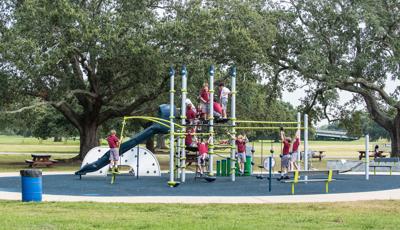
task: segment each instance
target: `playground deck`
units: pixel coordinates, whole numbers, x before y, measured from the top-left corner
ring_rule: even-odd
[[[79,181],[79,177],[69,174],[43,175],[43,191],[45,195],[72,196],[80,196],[96,198],[111,197],[157,197],[161,196],[166,197],[197,197],[201,198],[208,197],[229,197],[241,199],[241,197],[269,197],[290,195],[290,186],[273,180],[272,187],[272,192],[268,192],[268,179],[259,180],[254,177],[238,177],[236,182],[231,182],[229,177],[218,177],[215,182],[209,183],[202,180],[195,181],[192,174],[188,174],[187,182],[175,188],[169,188],[166,183],[168,178],[166,174],[160,177],[142,177],[138,180],[132,176],[124,175],[118,176],[116,183],[112,185],[109,182],[111,177],[86,177]],[[355,193],[372,192],[386,190],[400,189],[400,175],[395,175],[391,176],[383,175],[370,176],[370,180],[366,181],[363,175],[348,175],[335,175],[336,181],[330,184],[329,195],[343,193]],[[19,176],[3,176],[0,181],[0,192],[13,192],[17,193],[21,191]],[[301,184],[296,189],[296,195],[310,195],[323,194],[325,183],[311,183],[309,184]],[[369,199],[376,199],[373,195]]]

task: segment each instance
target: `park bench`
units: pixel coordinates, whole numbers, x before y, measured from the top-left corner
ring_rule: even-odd
[[[320,160],[318,161],[322,161],[322,158],[325,157],[324,152],[326,151],[313,151],[312,156],[312,158],[316,158]]]
[[[374,175],[376,175],[376,168],[389,168],[390,174],[391,176],[392,174],[392,168],[395,167],[396,162],[400,162],[400,159],[398,158],[376,158],[369,167],[374,169]],[[387,164],[381,164],[384,163],[389,163],[389,165]]]
[[[369,154],[369,157],[384,158],[387,156],[383,151],[378,151],[378,155],[377,153],[376,157],[374,151],[368,151],[373,154]],[[359,152],[358,150],[359,156],[359,160],[362,160],[362,158],[365,158],[366,154],[365,155],[365,151],[361,150]]]
[[[26,159],[25,162],[30,165],[28,166],[32,168],[36,167],[43,166],[49,167],[58,162],[59,161],[50,159],[51,157],[51,155],[45,154],[32,154],[32,160]]]
[[[334,178],[333,180],[333,175],[337,175],[339,172],[339,170],[319,170],[311,171],[302,170],[298,171],[292,171],[288,172],[288,175],[294,179],[285,180],[281,180],[282,183],[290,183],[291,185],[291,192],[293,196],[295,192],[295,185],[299,183],[308,183],[325,182],[325,192],[328,193],[329,191],[329,183],[335,180]],[[311,176],[309,177],[318,176],[324,176],[327,178],[311,178],[306,180],[304,179],[300,179],[300,176]]]

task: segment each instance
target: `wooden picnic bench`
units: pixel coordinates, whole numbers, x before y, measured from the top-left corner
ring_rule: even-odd
[[[281,180],[282,183],[291,183],[291,194],[294,195],[295,191],[295,185],[299,183],[310,183],[321,182],[325,182],[325,192],[328,193],[329,191],[329,183],[335,180],[334,178],[333,180],[333,175],[335,175],[339,174],[339,170],[312,170],[314,171],[308,170],[301,170],[297,171],[292,171],[288,172],[288,175],[294,179],[285,180]],[[306,180],[307,179],[300,179],[300,176],[324,176],[327,178],[310,178]]]
[[[24,161],[28,164],[29,164],[29,167],[33,167],[44,166],[49,167],[53,165],[53,164],[58,162],[59,161],[50,159],[51,157],[51,155],[45,154],[32,154],[32,160],[30,160],[28,159]]]
[[[326,152],[324,151],[313,151],[316,153],[312,154],[312,158],[318,158],[320,162],[321,160],[322,162],[322,158],[325,157],[324,153]],[[319,154],[314,154],[317,153]]]
[[[390,174],[391,176],[392,174],[392,168],[396,166],[394,165],[398,162],[400,162],[400,159],[398,158],[376,158],[369,167],[374,169],[374,175],[376,175],[376,168],[389,168]],[[387,164],[381,164],[384,163],[389,163],[389,165]],[[391,163],[393,164],[390,164]]]
[[[378,153],[375,157],[375,153],[374,151],[370,151],[368,152],[373,154],[369,154],[369,157],[380,158],[384,158],[388,155],[386,154],[382,154],[385,152],[381,151],[378,151]],[[362,158],[365,158],[366,154],[365,155],[365,150],[360,150],[359,152],[358,150],[359,156],[359,160],[362,160]]]

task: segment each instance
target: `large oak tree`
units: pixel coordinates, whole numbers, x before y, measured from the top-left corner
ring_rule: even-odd
[[[308,0],[292,0],[289,4],[281,5],[280,11],[283,15],[279,24],[279,35],[275,44],[269,52],[285,76],[292,74],[299,77],[310,84],[318,86],[317,91],[322,95],[335,89],[349,91],[363,100],[372,119],[390,133],[392,144],[392,156],[400,156],[400,109],[399,86],[392,95],[384,89],[388,82],[394,82],[400,78],[400,6],[398,0],[367,1],[331,0],[312,1]]]

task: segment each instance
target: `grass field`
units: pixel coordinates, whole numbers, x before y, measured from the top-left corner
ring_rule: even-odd
[[[131,204],[73,203],[28,203],[0,201],[0,211],[2,215],[0,221],[1,229],[100,229],[171,229],[253,229],[373,229],[397,229],[400,224],[400,219],[394,216],[400,211],[400,201],[381,201],[334,203],[298,204],[246,205],[225,205],[221,204],[203,205],[159,204]]]
[[[59,159],[71,158],[77,154],[79,150],[79,142],[76,140],[69,140],[66,142],[53,142],[52,139],[40,141],[35,138],[26,138],[18,136],[5,136],[0,135],[0,152],[6,152],[21,153],[19,154],[0,154],[0,172],[16,171],[27,167],[24,159],[31,159],[30,153],[48,153],[53,155],[52,158]],[[324,160],[320,163],[316,158],[312,162],[312,168],[322,169],[326,167],[326,160],[334,158],[358,159],[358,150],[364,150],[364,139],[353,141],[310,141],[309,145],[311,150],[317,150],[326,151]],[[53,167],[42,169],[45,171],[64,171],[62,170],[73,171],[79,169],[80,165],[79,163],[60,163]],[[167,153],[157,155],[162,170],[167,170],[168,168],[169,157]],[[273,143],[272,147],[275,152],[275,160],[277,163],[274,170],[279,170],[279,155],[281,146],[280,143]],[[254,160],[255,165],[260,165],[261,143],[255,142],[254,145],[256,158]],[[263,155],[266,156],[270,154],[269,151],[272,145],[268,143],[263,143]],[[378,142],[372,142],[370,148],[372,149],[373,145],[378,144],[382,146],[386,143],[383,139]],[[215,160],[222,159],[218,156],[215,156]],[[189,170],[195,170],[192,166]],[[387,148],[382,150],[388,151]],[[253,145],[253,143],[249,143],[249,145]],[[258,168],[254,170],[257,172]]]

